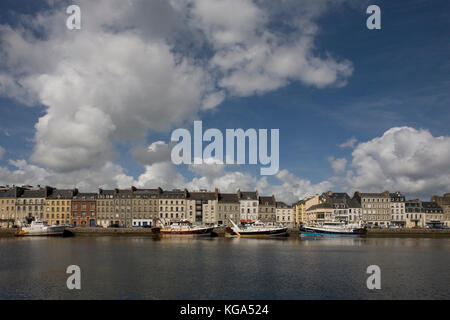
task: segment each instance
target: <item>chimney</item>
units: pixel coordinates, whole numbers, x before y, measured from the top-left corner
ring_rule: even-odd
[[[218,187],[217,189],[216,187],[215,190],[216,199],[218,199],[219,191]]]
[[[132,194],[138,189],[136,187],[132,186],[131,188],[131,192]]]
[[[238,189],[237,194],[239,199],[241,199],[241,191],[242,190]]]

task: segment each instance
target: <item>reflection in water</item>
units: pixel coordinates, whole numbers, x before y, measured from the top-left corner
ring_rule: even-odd
[[[36,238],[0,239],[0,299],[362,299],[417,299],[450,298],[448,286],[450,279],[448,268],[450,264],[450,239],[392,238],[335,238],[316,240],[305,240],[292,237],[288,239],[191,238],[175,237],[151,238],[145,237],[77,237],[73,238]],[[66,287],[66,267],[73,264],[80,265],[82,272],[82,291],[69,291]],[[366,267],[373,264],[380,266],[382,274],[382,290],[370,291],[366,288]]]

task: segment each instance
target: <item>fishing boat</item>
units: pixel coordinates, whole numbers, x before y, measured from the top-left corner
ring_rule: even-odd
[[[288,227],[278,226],[272,226],[258,221],[239,226],[233,221],[230,219],[231,227],[229,230],[228,234],[232,236],[243,237],[273,237],[286,236],[288,235],[287,231]]]
[[[214,227],[198,226],[192,225],[191,221],[182,221],[178,222],[174,222],[169,226],[165,226],[158,228],[153,229],[154,232],[163,235],[179,235],[186,236],[184,235],[199,236],[211,236],[213,231]]]
[[[352,236],[363,235],[367,233],[367,230],[359,225],[354,225],[346,224],[342,222],[325,222],[315,226],[309,226],[301,225],[299,232],[300,237],[315,237],[338,236]]]
[[[15,236],[63,236],[66,226],[60,225],[48,226],[47,222],[39,221],[32,221],[31,224],[21,227],[15,232]]]

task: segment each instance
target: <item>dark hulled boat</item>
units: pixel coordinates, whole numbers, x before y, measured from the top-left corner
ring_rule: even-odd
[[[287,232],[288,228],[286,227],[269,226],[261,222],[256,222],[244,225],[240,227],[230,219],[231,225],[231,234],[240,237],[274,237],[287,236],[288,234]]]
[[[367,233],[367,229],[360,227],[362,226],[347,225],[340,222],[328,222],[321,225],[313,226],[309,226],[301,225],[299,232],[300,237],[309,237],[332,236],[352,236],[363,235]]]

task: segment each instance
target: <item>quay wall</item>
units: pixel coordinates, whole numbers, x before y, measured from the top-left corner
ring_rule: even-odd
[[[70,232],[76,236],[153,236],[155,235],[150,228],[69,228],[65,230]]]
[[[402,228],[398,229],[368,229],[367,236],[382,237],[382,236],[397,237],[438,237],[450,237],[450,229],[419,229]]]
[[[14,235],[15,229],[12,229],[0,228],[0,238],[5,237],[13,237]]]

